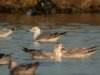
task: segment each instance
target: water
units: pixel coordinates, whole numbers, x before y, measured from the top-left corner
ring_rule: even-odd
[[[59,62],[52,60],[23,60],[26,59],[30,59],[30,56],[25,53],[22,51],[23,47],[39,49],[47,50],[51,51],[53,48],[55,44],[56,43],[43,43],[38,45],[40,46],[35,45],[32,38],[32,33],[29,33],[25,31],[30,29],[34,26],[39,26],[42,30],[44,32],[55,32],[59,31],[60,32],[67,31],[69,32],[58,41],[62,43],[63,43],[66,49],[67,48],[69,49],[74,48],[81,48],[85,47],[88,48],[96,45],[100,45],[100,15],[98,14],[86,14],[64,15],[66,14],[62,15],[45,16],[33,16],[35,17],[21,15],[11,14],[13,15],[7,14],[0,14],[0,29],[7,27],[6,28],[16,27],[17,29],[16,31],[9,36],[5,38],[0,38],[0,52],[5,53],[14,53],[12,56],[13,60],[15,58],[19,58],[15,60],[17,60],[19,64],[22,64],[29,63],[37,61],[42,62],[36,72],[36,75],[99,75],[100,73],[100,51],[100,47],[98,47],[96,48],[97,52],[95,54],[88,58],[84,59],[64,59],[60,62]],[[9,70],[7,65],[0,65],[0,75],[9,75]]]

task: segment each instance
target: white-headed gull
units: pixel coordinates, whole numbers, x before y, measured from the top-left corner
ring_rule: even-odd
[[[61,36],[66,34],[67,32],[66,31],[64,32],[58,33],[58,32],[50,34],[45,35],[47,34],[42,34],[40,28],[38,27],[34,27],[30,30],[29,31],[34,33],[33,38],[35,40],[41,42],[55,42],[60,39]]]

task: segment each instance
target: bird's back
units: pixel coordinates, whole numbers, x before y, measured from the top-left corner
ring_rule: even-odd
[[[25,47],[23,51],[31,55],[33,59],[43,59],[48,58],[52,55],[51,54],[49,51],[43,50],[30,49],[25,49]]]
[[[12,69],[10,72],[11,75],[31,75],[35,74],[35,72],[39,65],[39,62],[37,62],[33,63],[24,65],[20,65]]]

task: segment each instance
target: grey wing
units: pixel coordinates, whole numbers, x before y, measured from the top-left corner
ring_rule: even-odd
[[[86,48],[79,48],[75,49],[69,50],[69,53],[74,54],[85,54],[95,51],[94,49]]]
[[[32,54],[33,57],[38,57],[36,58],[41,57],[48,57],[51,53],[47,51],[43,50],[31,50],[33,51],[29,54]]]
[[[23,71],[25,71],[26,68],[23,68],[22,66],[18,66],[14,68],[13,68],[10,72],[11,75],[16,75]]]
[[[67,52],[70,54],[81,54],[86,53],[86,50],[81,48],[74,48],[76,49],[72,49]]]
[[[47,51],[43,50],[42,53],[44,56],[49,57],[50,57],[51,53]]]
[[[16,73],[20,73],[22,71],[26,71],[30,65],[30,64],[26,65],[20,65],[11,70],[12,71],[10,72],[15,74]]]
[[[91,49],[93,48],[84,48],[81,50],[82,51],[80,52],[85,54],[95,52],[97,50],[95,48]]]
[[[48,39],[52,36],[51,35],[50,33],[44,33],[46,34],[41,34],[37,39],[37,40],[44,39]]]
[[[60,32],[62,33],[57,32],[53,33],[42,34],[40,37],[45,39],[49,39],[58,37],[66,34],[68,32],[66,31],[64,32]],[[38,37],[38,39],[39,39],[39,38]]]
[[[63,53],[66,54],[74,54],[85,53],[83,50],[84,49],[79,48],[75,48],[75,49],[63,50]]]

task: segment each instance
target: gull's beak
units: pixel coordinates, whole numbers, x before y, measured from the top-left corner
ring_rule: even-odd
[[[30,32],[30,30],[26,30],[26,32]]]
[[[65,50],[64,46],[63,45],[62,50]]]
[[[12,31],[15,31],[17,29],[15,28],[11,28]]]
[[[29,30],[26,30],[26,32],[33,32],[35,30],[33,29]]]

